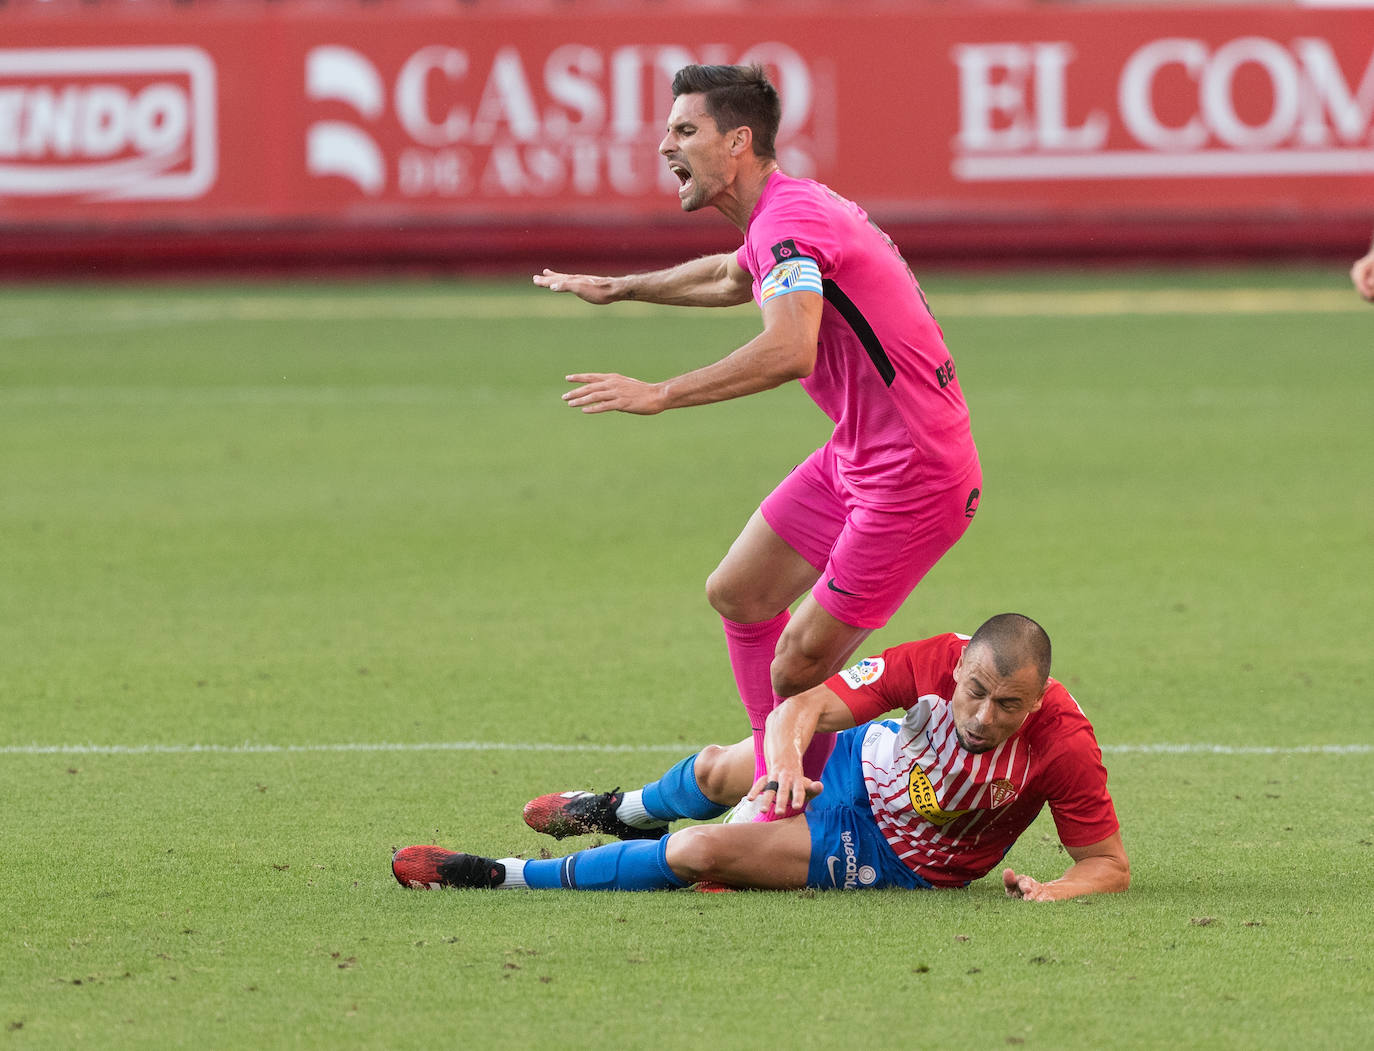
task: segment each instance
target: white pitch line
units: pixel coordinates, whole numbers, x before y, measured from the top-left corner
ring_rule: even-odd
[[[0,404],[19,406],[202,406],[275,406],[312,405],[324,406],[379,405],[444,405],[498,402],[498,392],[490,386],[444,387],[366,385],[357,387],[283,385],[277,387],[255,386],[180,387],[114,386],[0,387]],[[500,400],[508,400],[509,394],[501,393]]]
[[[691,747],[683,744],[669,745],[643,744],[566,744],[527,742],[523,743],[456,741],[452,742],[364,742],[279,745],[246,743],[236,745],[196,744],[101,745],[97,744],[29,745],[0,746],[0,755],[178,755],[211,754],[243,755],[288,753],[399,752],[447,751],[464,752],[517,751],[591,753],[685,752]]]
[[[577,753],[686,753],[691,746],[683,744],[622,744],[454,741],[450,742],[364,742],[279,745],[275,744],[152,744],[130,745],[70,744],[46,745],[37,744],[0,746],[0,756],[82,755],[185,755],[208,754],[241,755],[311,753],[455,752],[554,752]],[[1339,744],[1283,746],[1259,746],[1195,743],[1102,745],[1103,753],[1121,755],[1218,755],[1222,756],[1345,755],[1374,755],[1374,744]]]
[[[1374,754],[1374,745],[1365,744],[1288,746],[1239,746],[1197,743],[1193,744],[1137,744],[1103,745],[1102,752],[1109,754],[1219,755],[1264,755],[1268,756],[1317,754],[1328,755],[1363,755]]]

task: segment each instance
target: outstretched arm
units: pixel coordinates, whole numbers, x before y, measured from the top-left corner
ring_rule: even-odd
[[[1357,291],[1367,300],[1374,302],[1374,245],[1371,245],[1370,251],[1354,263],[1351,270],[1352,281]]]
[[[763,308],[764,328],[760,335],[718,362],[667,380],[651,383],[617,374],[578,373],[567,376],[567,381],[581,384],[563,395],[564,401],[586,413],[617,411],[650,416],[668,409],[719,402],[763,391],[810,374],[815,365],[818,335],[824,301],[820,293],[798,291],[771,298]]]
[[[599,305],[628,300],[683,306],[733,306],[748,302],[751,296],[751,278],[738,264],[732,252],[692,260],[668,269],[648,273],[613,277],[566,274],[547,269],[533,277],[534,284],[554,292],[571,293],[588,302]]]
[[[770,804],[776,813],[789,815],[800,811],[807,801],[821,792],[822,784],[805,777],[802,768],[802,757],[817,732],[839,731],[857,725],[853,713],[838,695],[823,684],[787,700],[772,711],[767,718],[764,745],[767,773],[756,781],[747,798],[761,800],[761,809],[766,812]],[[778,786],[776,790],[764,788],[775,780]]]
[[[1059,879],[1042,883],[1027,875],[1019,875],[1009,868],[1003,871],[1004,888],[1008,896],[1033,901],[1062,900],[1088,894],[1125,891],[1130,884],[1129,863],[1119,831],[1106,839],[1084,847],[1065,847],[1074,862]]]

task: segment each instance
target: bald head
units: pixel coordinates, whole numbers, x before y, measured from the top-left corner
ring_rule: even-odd
[[[1040,625],[1028,617],[1014,613],[1005,613],[990,618],[974,633],[968,645],[969,650],[984,646],[990,655],[999,674],[1011,675],[1023,667],[1032,666],[1042,682],[1048,678],[1051,665],[1051,645],[1048,635]]]

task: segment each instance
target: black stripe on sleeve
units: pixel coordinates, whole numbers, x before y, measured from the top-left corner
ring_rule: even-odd
[[[886,386],[890,387],[895,379],[895,369],[877,336],[858,307],[847,296],[832,279],[823,279],[823,297],[836,308],[857,336]]]

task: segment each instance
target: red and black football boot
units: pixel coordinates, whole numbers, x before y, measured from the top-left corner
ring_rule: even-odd
[[[440,847],[419,845],[405,847],[395,852],[392,859],[392,873],[402,886],[415,889],[470,888],[497,888],[505,881],[506,870],[504,865],[490,858],[450,851]]]
[[[610,792],[597,794],[586,791],[573,791],[543,795],[528,802],[523,809],[524,820],[533,830],[561,839],[574,835],[601,833],[623,840],[657,840],[668,834],[670,828],[666,822],[649,828],[634,827],[618,817],[616,810],[624,797],[618,787]]]

